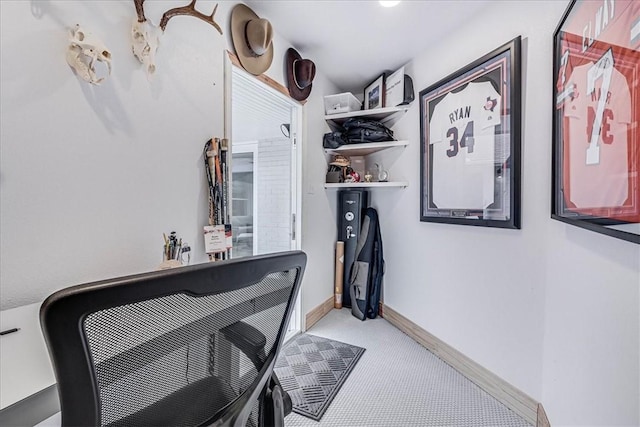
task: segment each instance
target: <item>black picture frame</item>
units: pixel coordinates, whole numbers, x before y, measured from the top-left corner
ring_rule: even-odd
[[[383,108],[385,104],[385,95],[386,89],[385,85],[386,75],[384,73],[377,77],[370,83],[364,88],[364,110],[368,110],[380,108]]]
[[[640,244],[640,122],[640,88],[637,83],[640,76],[640,35],[630,32],[628,19],[632,18],[632,4],[627,7],[618,6],[605,10],[593,2],[573,0],[568,6],[554,33],[553,73],[552,202],[551,217],[565,223],[631,242]],[[585,25],[595,20],[598,27]]]
[[[420,92],[421,172],[421,186],[420,221],[515,229],[521,228],[521,36],[507,43],[425,89]]]

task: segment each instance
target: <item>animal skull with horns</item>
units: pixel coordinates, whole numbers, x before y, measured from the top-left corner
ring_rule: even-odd
[[[137,19],[132,26],[132,48],[134,56],[143,64],[149,78],[155,71],[155,56],[159,43],[159,36],[164,33],[169,20],[173,17],[179,15],[187,15],[196,17],[214,26],[222,36],[222,31],[219,25],[214,21],[214,16],[218,7],[217,3],[211,15],[205,15],[195,10],[195,4],[197,0],[192,0],[190,4],[186,6],[174,8],[167,11],[163,14],[159,27],[156,27],[149,21],[145,17],[143,4],[145,0],[134,0],[137,15]]]

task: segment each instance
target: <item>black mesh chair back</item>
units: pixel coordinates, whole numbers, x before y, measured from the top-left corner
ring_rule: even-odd
[[[286,400],[273,373],[275,360],[284,338],[306,264],[306,255],[299,251],[196,265],[102,281],[68,288],[52,294],[41,306],[41,323],[57,380],[62,413],[62,425],[83,425],[118,426],[282,425],[287,408],[283,408]]]

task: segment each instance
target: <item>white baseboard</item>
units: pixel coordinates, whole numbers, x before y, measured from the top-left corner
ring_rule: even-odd
[[[541,404],[523,392],[469,358],[443,341],[431,334],[390,307],[386,304],[383,309],[384,318],[455,369],[514,412],[536,427],[551,427]]]
[[[323,317],[331,311],[334,307],[334,298],[333,296],[328,299],[307,313],[305,317],[305,324],[304,331],[308,330]]]

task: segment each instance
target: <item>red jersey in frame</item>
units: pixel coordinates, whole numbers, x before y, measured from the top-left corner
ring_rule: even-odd
[[[579,2],[575,4],[560,34],[556,105],[560,113],[559,123],[562,123],[562,183],[564,212],[625,222],[640,222],[640,192],[638,182],[640,159],[638,124],[640,120],[640,77],[639,73],[640,51],[640,1],[603,0]]]

